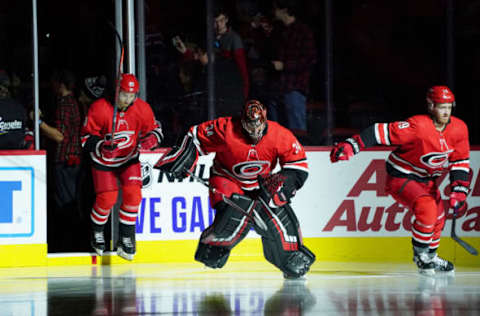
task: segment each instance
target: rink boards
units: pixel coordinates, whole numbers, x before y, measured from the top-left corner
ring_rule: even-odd
[[[384,190],[385,172],[385,160],[389,151],[378,148],[362,152],[349,162],[330,164],[329,149],[325,147],[309,147],[307,153],[311,173],[304,186],[293,200],[292,206],[300,222],[305,243],[316,255],[318,260],[339,261],[378,261],[409,262],[411,258],[410,229],[412,217],[409,211],[386,194]],[[138,249],[135,262],[192,262],[200,232],[213,222],[214,210],[209,207],[207,187],[191,178],[180,181],[170,178],[152,167],[165,150],[152,153],[142,153],[143,197],[137,220],[137,240]],[[5,259],[0,266],[85,264],[98,263],[125,263],[116,256],[108,254],[102,258],[95,258],[88,254],[68,254],[46,255],[45,220],[46,209],[45,196],[40,193],[34,197],[34,218],[43,229],[39,228],[30,236],[19,237],[5,232],[16,225],[16,214],[3,218],[4,222],[0,222],[0,247]],[[480,151],[476,148],[471,153],[471,165],[473,176],[467,211],[457,221],[456,228],[457,234],[477,248],[480,248],[480,165]],[[447,213],[447,219],[441,243],[440,254],[454,259],[458,265],[480,266],[479,258],[470,255],[450,239],[451,215]],[[264,261],[261,240],[252,230],[245,240],[232,251],[231,261]],[[201,156],[194,174],[207,181],[213,156]],[[2,172],[19,162],[18,157],[0,156]],[[45,190],[45,177],[37,170],[33,183],[34,190]],[[45,155],[30,155],[39,162],[32,162],[33,170],[45,168]],[[440,180],[440,187],[445,200],[448,195],[448,175]],[[15,190],[12,199],[13,210],[17,202],[27,203],[23,195],[20,200]],[[15,167],[27,167],[25,161]],[[26,179],[22,189],[31,184]],[[25,217],[22,223],[32,218]]]

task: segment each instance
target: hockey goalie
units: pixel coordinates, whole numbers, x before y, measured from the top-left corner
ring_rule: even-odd
[[[246,237],[252,226],[261,237],[265,258],[283,272],[285,278],[299,278],[309,271],[310,267],[315,260],[315,255],[303,244],[299,222],[289,203],[297,191],[302,187],[308,176],[308,165],[304,148],[289,130],[277,123],[268,120],[265,106],[257,100],[249,100],[244,107],[241,117],[222,117],[190,127],[182,142],[159,160],[154,167],[181,179],[187,177],[194,169],[199,155],[215,153],[209,180],[210,202],[217,211],[213,223],[202,232],[194,259],[211,268],[222,268],[227,262],[231,249]],[[281,167],[279,172],[272,173],[278,163]]]

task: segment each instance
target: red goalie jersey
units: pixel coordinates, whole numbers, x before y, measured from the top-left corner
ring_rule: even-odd
[[[305,151],[303,147],[289,130],[272,121],[268,121],[265,134],[257,144],[250,144],[248,137],[242,132],[241,121],[230,117],[222,117],[215,120],[205,122],[192,127],[189,132],[200,154],[216,153],[211,172],[228,178],[237,183],[245,190],[252,190],[258,188],[258,175],[271,173],[276,166],[278,162],[283,170],[288,169],[309,174]]]
[[[458,176],[463,177],[469,172],[469,147],[468,130],[466,124],[458,118],[452,116],[449,122],[443,131],[437,131],[431,118],[427,115],[417,115],[403,121],[388,123],[378,123],[362,132],[361,137],[366,147],[377,144],[381,145],[398,146],[389,156],[387,162],[388,169],[393,172],[424,179],[438,176],[447,171],[454,175],[452,181]]]
[[[117,112],[114,140],[115,145],[121,150],[121,155],[113,159],[109,160],[102,157],[100,150],[100,146],[105,136],[112,132],[113,107],[106,99],[102,98],[92,103],[82,129],[82,146],[86,146],[87,143],[93,144],[90,153],[91,158],[96,164],[107,167],[119,167],[130,161],[138,160],[139,152],[139,139],[147,134],[160,128],[156,121],[152,110],[148,103],[138,98],[125,110]]]

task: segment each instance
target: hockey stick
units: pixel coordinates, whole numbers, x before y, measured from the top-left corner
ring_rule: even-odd
[[[185,168],[184,167],[184,171],[188,174],[194,179],[207,187],[208,187],[208,189],[214,193],[220,194],[221,195],[224,202],[235,209],[244,215],[255,223],[257,223],[256,222],[252,215],[248,213],[229,198],[222,192],[219,191],[214,188],[210,187],[208,182],[194,174],[189,170]]]
[[[113,29],[116,36],[120,44],[121,48],[121,54],[117,72],[116,74],[117,78],[115,88],[114,104],[113,106],[114,108],[112,121],[111,138],[112,142],[114,139],[114,135],[116,127],[116,118],[118,110],[118,98],[120,89],[120,85],[121,75],[123,69],[124,51],[124,45],[122,39],[120,35],[115,28],[110,22],[109,24],[112,29]]]
[[[477,256],[478,255],[478,251],[472,246],[457,236],[456,231],[455,233],[456,219],[456,212],[459,208],[454,208],[454,211],[452,219],[451,234],[451,238],[460,245],[468,252],[473,255]]]

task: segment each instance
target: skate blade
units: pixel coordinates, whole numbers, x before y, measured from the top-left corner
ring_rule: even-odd
[[[117,251],[117,255],[121,257],[126,260],[131,261],[134,259],[134,254],[129,254],[124,251],[121,247],[118,247]]]
[[[103,252],[105,252],[101,249],[100,249],[92,247],[97,255],[99,256],[103,256]]]
[[[428,276],[434,276],[435,274],[435,270],[433,269],[420,269],[418,270],[420,274]]]

